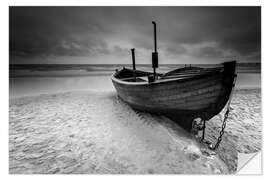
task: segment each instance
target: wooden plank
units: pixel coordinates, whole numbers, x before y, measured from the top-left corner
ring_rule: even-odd
[[[211,81],[207,81],[203,83],[201,83],[198,81],[196,81],[197,83],[190,85],[190,83],[180,84],[182,83],[174,84],[170,84],[167,86],[165,88],[160,85],[155,86],[157,87],[148,88],[147,86],[145,87],[135,87],[131,89],[129,88],[125,88],[125,86],[117,85],[117,89],[123,91],[127,91],[128,94],[129,92],[131,96],[141,94],[147,96],[158,96],[156,97],[163,96],[168,96],[172,94],[178,94],[187,92],[196,91],[199,89],[207,88],[213,86],[220,84],[221,79],[215,79]]]
[[[121,82],[114,82],[115,87],[120,97],[130,104],[136,106],[140,107],[154,110],[155,109],[160,110],[164,109],[164,111],[172,109],[177,110],[196,110],[200,111],[201,109],[206,108],[214,104],[217,104],[216,111],[218,111],[224,106],[226,102],[227,94],[230,93],[230,88],[228,85],[224,86],[222,82],[225,75],[231,75],[231,73],[226,73],[220,72],[220,69],[218,69],[215,75],[211,70],[203,72],[211,72],[193,78],[189,78],[185,80],[181,79],[178,79],[174,81],[167,81],[151,83],[145,83],[138,85],[130,85],[126,83],[121,84]],[[179,75],[186,77],[190,76],[182,73],[178,72],[171,77],[179,77]],[[195,71],[190,71],[190,74],[197,74],[193,72]]]
[[[139,95],[130,94],[126,92],[120,92],[122,98],[131,103],[135,103],[141,105],[141,106],[146,105],[150,105],[159,107],[164,106],[162,107],[167,106],[168,108],[172,106],[178,106],[182,105],[184,108],[188,103],[192,104],[191,103],[195,105],[200,103],[200,101],[207,102],[211,99],[214,99],[215,99],[220,95],[221,91],[221,86],[217,86],[215,87],[209,88],[190,93],[180,94],[175,94],[169,97],[165,94],[162,98],[160,97],[141,96]],[[213,104],[212,100],[211,101]]]
[[[219,75],[215,76],[214,76],[197,79],[192,80],[183,82],[179,81],[175,81],[157,84],[147,84],[139,86],[131,86],[122,84],[118,84],[119,88],[124,89],[131,92],[142,91],[147,91],[151,93],[154,91],[158,92],[169,91],[173,89],[184,89],[187,87],[192,87],[202,84],[208,83],[214,81],[221,81],[221,78],[223,78]]]

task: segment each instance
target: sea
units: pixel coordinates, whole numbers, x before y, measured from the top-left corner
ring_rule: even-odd
[[[130,64],[9,64],[9,97],[13,98],[25,96],[33,96],[43,94],[48,94],[82,90],[91,91],[97,91],[101,92],[106,91],[115,91],[111,81],[111,76],[117,69],[119,70],[124,67],[128,68],[132,68]],[[261,88],[261,63],[237,63],[237,75],[236,88],[240,89]],[[174,64],[160,64],[156,72],[164,73],[177,68],[188,66],[190,66],[189,64],[178,65]],[[138,64],[135,69],[152,72],[151,64]],[[216,67],[216,65],[208,64],[194,64],[191,66],[205,67]]]

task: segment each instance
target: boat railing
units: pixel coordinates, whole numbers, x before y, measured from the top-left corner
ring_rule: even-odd
[[[136,77],[134,80],[134,77],[125,78],[121,78],[122,81],[133,82],[145,82],[147,77],[147,76],[143,77]]]
[[[219,72],[222,69],[220,68],[215,68],[211,69],[202,69],[194,71],[177,71],[164,74],[160,79],[164,79],[177,78],[189,77],[194,76],[206,74]]]

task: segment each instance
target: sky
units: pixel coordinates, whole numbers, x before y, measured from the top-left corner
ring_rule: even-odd
[[[130,49],[135,48],[136,63],[141,64],[150,64],[154,46],[152,21],[157,22],[157,45],[159,56],[159,64],[220,63],[225,61],[236,60],[239,62],[261,62],[261,11],[260,7],[9,7],[9,60],[10,64],[112,64],[129,64],[132,62]]]

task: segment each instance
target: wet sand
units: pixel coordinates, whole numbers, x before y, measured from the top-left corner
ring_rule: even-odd
[[[257,152],[261,150],[262,136],[262,124],[261,101],[261,89],[238,89],[234,92],[231,104],[232,111],[231,109],[226,125],[225,132],[222,139],[219,149],[217,151],[221,158],[225,161],[229,168],[234,170],[232,171],[236,171],[235,162],[237,165],[237,158],[234,153],[230,153],[230,151],[235,150],[239,153],[253,153]],[[223,111],[219,114],[206,123],[206,138],[212,142],[216,142],[218,136],[220,131],[225,111],[223,108]]]
[[[10,99],[9,118],[9,169],[11,174],[46,173],[82,173],[113,174],[117,173],[130,174],[201,174],[234,173],[237,168],[237,152],[255,152],[261,149],[261,97],[260,90],[237,90],[234,95],[232,105],[233,109],[220,147],[216,154],[208,150],[190,134],[165,117],[135,111],[119,99],[115,92],[77,91],[62,93],[16,98]],[[220,128],[223,112],[207,123],[206,138],[214,142]]]

